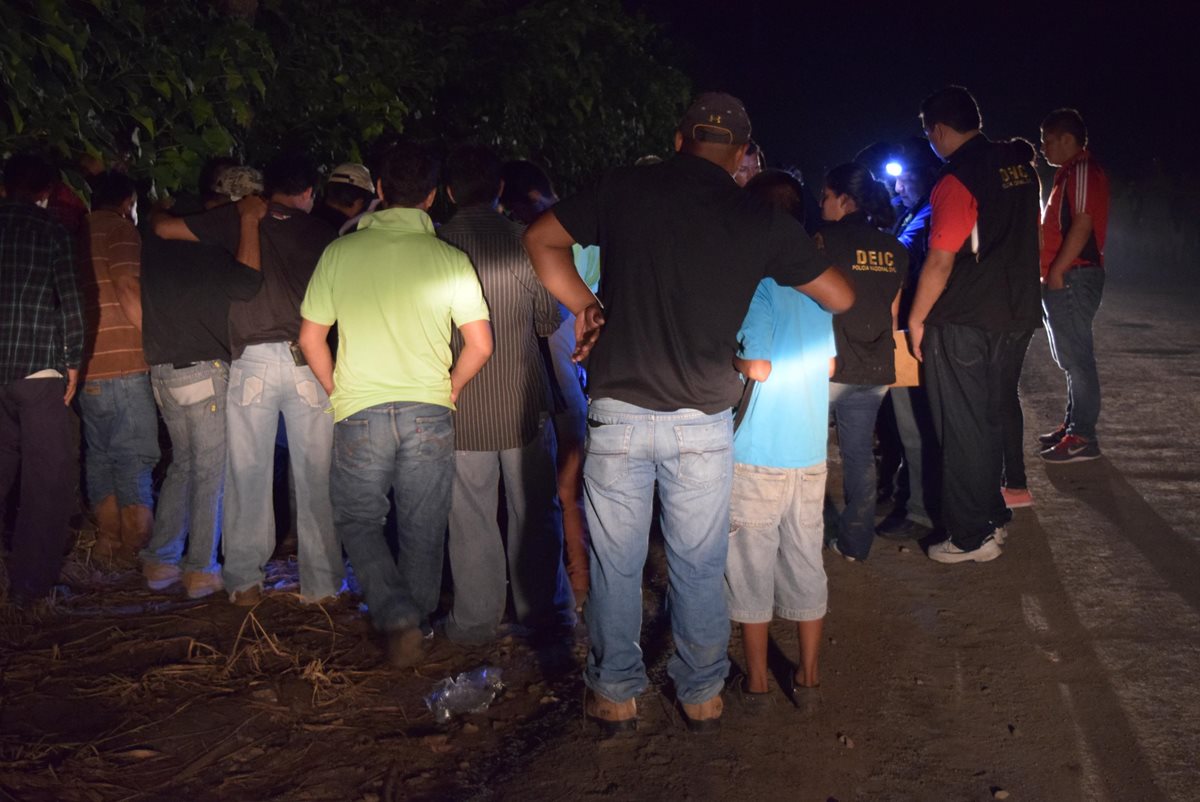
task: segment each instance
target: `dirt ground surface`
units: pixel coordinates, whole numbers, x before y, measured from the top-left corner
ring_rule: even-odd
[[[635,736],[603,740],[582,718],[579,666],[586,649],[586,625],[579,624],[573,664],[563,672],[519,637],[471,651],[437,640],[419,670],[391,670],[353,598],[325,607],[302,606],[294,593],[295,565],[284,560],[271,566],[275,591],[253,610],[144,590],[134,574],[105,573],[87,563],[87,531],[72,557],[70,589],[50,609],[35,617],[0,608],[0,801],[255,800],[382,802],[409,800],[1139,800],[1200,798],[1196,758],[1200,753],[1200,504],[1199,326],[1195,300],[1112,286],[1096,333],[1105,391],[1100,461],[1050,468],[1033,456],[1027,461],[1036,507],[1017,511],[1002,558],[988,564],[947,566],[930,563],[917,545],[878,540],[869,561],[852,564],[826,553],[831,597],[822,656],[822,688],[796,708],[775,686],[775,704],[756,716],[727,691],[723,731],[711,737],[690,735],[675,710],[665,667],[671,650],[665,611],[666,563],[657,543],[646,570],[643,646],[653,686],[638,700],[642,724]],[[486,710],[438,727],[422,700],[438,680],[483,665],[501,667],[507,690]],[[1029,455],[1036,435],[1056,425],[1065,390],[1040,332],[1028,354],[1023,386]],[[785,685],[796,656],[795,629],[778,623],[772,627],[774,676]],[[831,461],[831,493],[838,495],[838,463]],[[730,652],[736,663],[741,650],[736,626]]]

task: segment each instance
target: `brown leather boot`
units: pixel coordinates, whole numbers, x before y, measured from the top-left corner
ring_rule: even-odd
[[[723,702],[720,693],[703,702],[695,704],[681,703],[684,719],[689,731],[697,733],[709,733],[716,732],[720,727],[720,717],[723,711]]]
[[[604,737],[609,737],[636,730],[637,726],[637,707],[635,698],[619,702],[608,699],[590,690],[586,692],[585,713],[588,718],[598,724]]]
[[[112,560],[122,552],[121,527],[121,514],[115,494],[105,497],[93,506],[92,511],[96,526],[96,541],[92,552],[94,556],[103,560]]]
[[[126,551],[136,556],[149,542],[152,535],[154,521],[151,509],[144,505],[137,504],[124,506],[121,510],[121,541]]]

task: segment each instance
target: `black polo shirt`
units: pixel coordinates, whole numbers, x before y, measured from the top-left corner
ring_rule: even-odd
[[[230,308],[230,333],[233,358],[238,358],[246,346],[264,343],[294,341],[298,339],[301,318],[299,308],[316,265],[325,247],[337,237],[337,231],[326,223],[300,210],[272,203],[260,226],[262,273],[262,289],[249,300],[235,302]],[[201,242],[217,245],[231,255],[236,254],[240,238],[240,215],[234,203],[185,219],[189,228]]]
[[[229,314],[231,301],[250,301],[262,287],[262,274],[239,262],[219,247],[193,242],[163,240],[148,232],[143,239],[141,274],[141,298],[143,317],[143,351],[148,364],[181,363],[230,359]]]
[[[819,276],[828,266],[799,222],[742,191],[721,167],[699,157],[682,154],[658,165],[615,169],[592,188],[559,203],[552,211],[578,244],[600,246],[603,262],[599,296],[605,308],[606,325],[588,361],[591,397],[614,399],[658,411],[692,408],[711,414],[730,408],[739,398],[743,387],[732,365],[738,331],[758,282],[768,276],[782,285],[803,285]]]

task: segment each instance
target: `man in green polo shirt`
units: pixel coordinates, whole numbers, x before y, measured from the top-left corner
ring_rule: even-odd
[[[330,485],[335,526],[364,592],[374,625],[388,636],[388,657],[395,666],[413,665],[421,659],[427,617],[436,607],[441,581],[444,540],[454,473],[454,440],[451,413],[459,393],[491,356],[493,345],[488,309],[476,274],[466,254],[437,239],[427,210],[433,201],[438,180],[438,164],[428,149],[402,142],[386,156],[376,186],[385,208],[363,217],[357,231],[332,243],[321,257],[301,307],[300,347],[312,370],[331,398],[335,423]],[[383,535],[389,489],[394,492],[399,530],[399,555],[394,561]],[[326,335],[336,321],[339,328],[339,353],[335,370]],[[457,325],[466,344],[452,366],[451,325]]]

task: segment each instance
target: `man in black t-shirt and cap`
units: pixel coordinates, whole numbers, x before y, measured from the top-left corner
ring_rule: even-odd
[[[649,684],[640,650],[641,586],[656,481],[668,558],[670,611],[676,652],[668,668],[690,730],[715,730],[722,710],[720,694],[728,668],[729,629],[723,578],[727,547],[733,462],[731,409],[743,388],[732,366],[737,332],[758,282],[768,275],[783,285],[794,285],[835,313],[850,308],[854,291],[838,271],[829,268],[798,222],[743,193],[733,179],[750,141],[750,122],[740,101],[726,94],[705,93],[690,107],[675,134],[677,156],[660,164],[614,169],[595,186],[559,203],[531,225],[524,238],[539,279],[576,317],[577,361],[590,353],[591,394],[584,475],[591,543],[591,584],[587,612],[591,645],[584,677],[589,690],[586,712],[607,734],[636,727],[636,698]],[[599,245],[606,261],[597,300],[574,270],[571,245]]]

